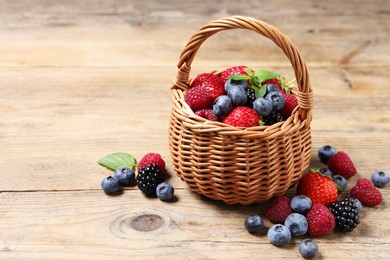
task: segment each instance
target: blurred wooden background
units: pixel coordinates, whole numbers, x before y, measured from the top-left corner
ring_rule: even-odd
[[[262,214],[267,205],[229,206],[202,197],[192,192],[175,176],[169,156],[167,131],[171,104],[170,87],[180,53],[189,38],[199,27],[217,18],[233,15],[244,15],[263,20],[277,27],[295,43],[308,64],[314,94],[312,167],[321,166],[315,154],[320,146],[330,144],[348,153],[356,164],[358,175],[352,179],[347,187],[351,188],[359,177],[368,177],[377,169],[390,172],[390,101],[390,2],[386,0],[330,1],[156,1],[62,1],[36,0],[32,1],[0,1],[0,170],[3,178],[0,184],[0,259],[41,259],[56,258],[79,259],[247,259],[300,258],[297,247],[302,238],[296,238],[289,244],[280,248],[271,245],[265,236],[251,236],[242,225],[247,214]],[[170,182],[175,186],[178,201],[171,204],[144,197],[136,187],[127,188],[122,195],[115,197],[106,196],[100,189],[101,179],[112,173],[95,162],[103,156],[116,151],[127,151],[139,159],[148,152],[159,152],[167,162]],[[217,34],[204,43],[193,64],[192,75],[236,65],[246,65],[256,69],[273,69],[291,79],[293,75],[289,62],[275,45],[258,35],[244,30],[234,30]],[[389,215],[390,187],[382,190],[384,202],[376,208],[365,208],[358,228],[350,234],[335,233],[316,239],[320,249],[319,259],[390,259],[390,228]]]

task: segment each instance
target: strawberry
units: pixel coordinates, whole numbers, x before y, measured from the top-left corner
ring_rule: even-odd
[[[218,76],[214,74],[210,73],[203,73],[201,74],[200,74],[193,80],[191,84],[191,88],[198,87],[200,87],[205,88],[214,101],[218,96],[225,95],[226,93],[224,87],[224,81]]]
[[[223,123],[233,126],[238,127],[246,127],[259,126],[259,121],[261,120],[261,116],[254,110],[250,108],[244,106],[240,106],[235,108],[223,119]]]
[[[336,201],[338,196],[338,192],[337,187],[331,177],[322,174],[314,169],[302,177],[299,182],[297,188],[297,195],[304,195],[310,198],[313,204],[319,203],[324,205],[329,206]]]
[[[211,109],[200,109],[202,110],[198,110],[194,113],[197,115],[204,118],[209,120],[212,121],[218,121],[218,119],[213,110]]]
[[[328,162],[328,167],[332,172],[335,175],[340,175],[347,179],[351,178],[353,176],[357,173],[357,171],[352,161],[348,155],[344,152],[340,151],[335,154],[331,156]]]
[[[297,108],[298,104],[298,99],[292,94],[283,94],[285,102],[284,106],[280,111],[280,112],[284,119],[287,119],[292,113],[296,106]]]
[[[308,213],[307,212],[306,218],[308,225],[308,230],[307,234],[310,236],[316,236],[325,235],[331,232],[335,227],[335,218],[334,216],[327,207],[321,204],[314,204]]]
[[[192,110],[195,111],[206,108],[211,108],[213,101],[212,97],[211,97],[205,89],[201,87],[195,87],[187,90],[184,96],[184,98],[185,102],[189,105]]]
[[[358,199],[363,205],[371,207],[381,204],[383,199],[382,196],[380,192],[369,180],[365,178],[360,178],[357,182],[355,186],[350,190],[350,193],[351,197]]]
[[[244,70],[248,67],[244,66],[233,66],[235,67],[231,67],[221,72],[221,78],[224,83],[227,81],[228,77],[233,75],[237,75],[239,74],[248,76],[247,72]]]
[[[139,162],[137,168],[139,172],[143,167],[144,167],[150,164],[156,164],[161,171],[164,171],[165,169],[165,162],[162,158],[160,154],[156,153],[147,153],[147,154],[143,156],[141,160]]]
[[[286,218],[293,212],[291,208],[290,203],[291,199],[286,196],[282,196],[275,199],[266,210],[265,215],[265,217],[275,224],[283,224]]]

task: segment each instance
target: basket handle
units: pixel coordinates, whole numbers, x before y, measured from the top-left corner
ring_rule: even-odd
[[[312,92],[307,67],[303,59],[297,49],[287,37],[276,28],[262,21],[250,17],[236,16],[231,17],[221,18],[209,23],[202,27],[192,36],[182,52],[177,67],[177,71],[172,88],[178,88],[184,90],[189,89],[187,84],[193,60],[202,43],[211,36],[220,31],[234,29],[247,29],[256,32],[273,41],[285,54],[288,58],[294,70],[298,89],[297,94],[299,102],[299,107],[304,109],[300,111],[306,116],[311,117],[312,116],[305,113],[312,109]]]

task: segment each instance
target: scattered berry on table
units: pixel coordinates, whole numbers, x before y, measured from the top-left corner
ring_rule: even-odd
[[[115,177],[109,176],[103,179],[101,183],[101,187],[105,193],[110,194],[114,194],[120,191],[121,189],[120,183],[119,182]]]
[[[337,151],[333,146],[327,145],[320,147],[318,151],[318,157],[321,162],[326,165],[331,157],[335,154],[336,154]]]
[[[322,174],[318,172],[313,171],[304,175],[299,181],[297,188],[297,195],[304,195],[310,198],[313,204],[321,203],[326,206],[330,206],[333,202],[337,201],[338,193],[337,187],[331,177]]]
[[[276,224],[283,224],[286,218],[292,213],[293,213],[290,204],[291,199],[289,197],[285,196],[281,196],[272,201],[271,203],[266,210],[265,215],[265,217],[273,223]]]
[[[380,171],[375,171],[371,176],[371,180],[374,185],[375,186],[380,188],[384,187],[389,184],[389,177],[386,172]]]
[[[368,179],[364,178],[360,178],[356,183],[356,184],[350,191],[351,198],[352,197],[358,199],[364,206],[373,207],[378,205],[382,203],[383,198],[380,192]]]
[[[236,127],[248,127],[259,126],[259,122],[261,119],[260,115],[258,115],[256,111],[250,108],[244,106],[240,106],[235,108],[223,119],[223,123]]]
[[[238,88],[236,87],[243,88],[245,90],[249,89],[248,88],[248,82],[245,80],[235,80],[230,78],[225,82],[224,86],[224,90],[225,90],[227,94],[232,88]]]
[[[288,228],[289,228],[290,231],[292,236],[300,236],[305,235],[308,229],[308,224],[306,219],[305,216],[299,213],[291,213],[286,219],[284,223],[284,226]]]
[[[248,88],[247,90],[246,88],[247,101],[246,106],[251,107],[249,108],[253,108],[253,104],[256,99],[255,92],[255,90],[250,88]]]
[[[142,169],[144,167],[150,164],[155,164],[159,167],[161,171],[165,171],[165,162],[162,158],[160,154],[156,153],[146,153],[139,162],[137,167],[138,171]]]
[[[269,116],[271,113],[273,109],[273,107],[272,102],[264,98],[257,98],[253,103],[253,107],[255,111],[263,117]]]
[[[155,196],[156,194],[156,189],[159,184],[163,182],[165,177],[164,174],[156,164],[150,164],[145,166],[140,170],[139,171],[137,177],[137,185],[140,190],[147,196]]]
[[[213,121],[218,121],[218,118],[212,109],[200,109],[202,110],[198,110],[194,113],[197,115],[208,120]]]
[[[265,99],[270,100],[272,102],[273,108],[274,110],[278,111],[282,109],[285,103],[285,100],[283,94],[279,92],[270,92],[272,93],[268,93],[265,97]]]
[[[166,182],[163,182],[159,184],[156,189],[156,193],[158,198],[163,201],[169,201],[173,199],[174,193],[174,188],[170,183]]]
[[[319,172],[320,172],[325,175],[327,175],[331,177],[333,176],[333,174],[329,168],[325,167],[321,167],[319,170]]]
[[[298,250],[302,256],[302,257],[307,258],[312,258],[316,256],[318,252],[318,246],[316,242],[314,240],[310,239],[303,239],[300,243],[298,247]]]
[[[184,95],[184,99],[185,101],[193,111],[195,111],[206,108],[211,108],[211,107],[213,103],[213,99],[205,89],[201,87],[195,87],[187,90]]]
[[[245,220],[244,225],[248,232],[254,234],[259,233],[262,229],[264,225],[263,220],[260,216],[256,215],[248,215]]]
[[[247,97],[245,89],[240,86],[235,86],[237,87],[232,87],[228,90],[227,94],[230,98],[232,101],[233,106],[245,106],[247,102]]]
[[[275,124],[284,120],[280,112],[276,111],[272,111],[268,116],[264,116],[263,118],[263,122],[264,124],[269,126]]]
[[[292,209],[292,210],[298,213],[304,214],[308,213],[312,206],[312,202],[310,198],[304,195],[295,195],[291,200],[290,205]]]
[[[335,218],[336,228],[341,231],[345,232],[349,232],[353,230],[360,222],[359,217],[359,212],[356,205],[354,201],[349,198],[348,198],[332,203],[331,207],[331,211]]]
[[[348,155],[344,152],[343,151],[339,151],[330,157],[328,163],[328,168],[332,171],[334,175],[340,175],[347,179],[347,180],[353,176],[356,175],[357,171],[352,161]]]
[[[291,233],[289,229],[288,228],[281,224],[277,224],[270,227],[267,233],[267,236],[271,243],[277,246],[280,246],[288,243],[291,239]]]
[[[291,116],[291,115],[293,111],[298,105],[298,99],[292,94],[285,94],[284,97],[285,103],[283,107],[280,111],[281,115],[286,119]]]
[[[205,89],[212,98],[214,101],[218,96],[226,94],[225,93],[224,86],[224,82],[219,76],[212,73],[204,73],[200,74],[193,80],[191,84],[191,88],[197,87],[201,87]]]
[[[223,96],[219,96],[214,102],[213,106],[213,110],[217,117],[222,117],[226,116],[232,111],[233,107],[232,101],[229,96],[225,95],[221,95]]]
[[[332,177],[333,181],[338,185],[338,191],[341,192],[345,190],[347,186],[347,181],[343,176],[339,175],[335,175],[333,176]]]
[[[235,66],[224,70],[224,71],[221,72],[221,78],[223,82],[225,82],[227,81],[229,76],[241,74],[242,75],[248,75],[245,70],[248,67],[246,66]]]
[[[133,170],[129,168],[125,167],[126,168],[117,168],[114,173],[114,177],[118,180],[121,185],[128,185],[132,184],[135,180],[135,174]]]
[[[310,236],[318,236],[325,235],[331,232],[335,227],[335,218],[333,214],[331,213],[327,207],[321,204],[314,204],[311,209],[306,216],[306,217],[308,224],[308,230],[307,234]]]

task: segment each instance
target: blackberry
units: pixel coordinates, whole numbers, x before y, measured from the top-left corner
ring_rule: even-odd
[[[137,177],[137,185],[140,190],[147,196],[149,196],[147,197],[156,196],[156,189],[158,185],[164,181],[164,174],[156,164],[149,164],[145,166],[140,170],[139,171]]]
[[[277,111],[272,111],[269,116],[264,116],[263,119],[262,119],[265,125],[272,125],[276,123],[280,122],[284,120],[281,114]]]
[[[359,217],[359,212],[357,206],[354,201],[354,200],[350,198],[346,198],[346,199],[332,203],[331,207],[331,211],[332,213],[335,217],[336,223],[336,227],[341,231],[345,232],[349,232],[353,230],[360,222]]]
[[[255,91],[254,89],[248,88],[247,90],[246,88],[247,101],[246,106],[247,106],[251,108],[253,108],[253,102],[256,100]]]

